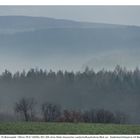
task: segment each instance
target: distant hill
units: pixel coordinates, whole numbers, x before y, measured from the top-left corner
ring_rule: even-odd
[[[4,32],[4,30],[8,32],[9,30],[9,33],[21,31],[37,30],[40,29],[57,28],[110,28],[123,27],[119,25],[107,24],[97,23],[81,22],[69,20],[59,19],[50,18],[46,17],[37,17],[19,16],[0,16],[0,32]]]
[[[97,23],[80,22],[76,21],[43,17],[14,16],[0,16],[0,60],[1,58],[0,64],[3,67],[9,66],[9,62],[12,65],[16,65],[19,69],[22,68],[39,66],[51,68],[56,68],[56,66],[63,69],[80,69],[84,66],[88,65],[92,67],[92,65],[96,68],[99,64],[101,68],[103,63],[106,65],[107,61],[102,60],[97,63],[91,62],[91,60],[100,56],[104,56],[104,55],[112,60],[110,65],[107,65],[109,67],[116,62],[117,57],[110,56],[112,51],[114,52],[117,51],[117,54],[122,51],[121,56],[122,60],[130,51],[130,55],[131,55],[131,50],[135,50],[136,54],[134,51],[131,57],[135,58],[131,61],[127,62],[129,65],[139,65],[139,63],[134,64],[140,58],[139,54],[140,36],[140,27],[134,26],[121,25]],[[5,61],[5,65],[3,65],[3,60]],[[22,62],[24,64],[17,65]],[[12,69],[12,66],[7,68]],[[125,64],[128,60],[124,61]],[[102,59],[103,57],[98,58]]]

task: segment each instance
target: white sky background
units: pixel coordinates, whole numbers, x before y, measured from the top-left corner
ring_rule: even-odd
[[[51,17],[61,19],[69,19],[79,21],[99,22],[104,23],[123,24],[128,25],[135,25],[140,26],[140,6],[0,6],[0,14],[1,16],[6,15],[17,15],[36,16]]]

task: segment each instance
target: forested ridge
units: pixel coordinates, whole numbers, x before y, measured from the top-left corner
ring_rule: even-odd
[[[133,123],[140,123],[139,117],[140,113],[139,107],[140,107],[139,97],[140,99],[140,70],[137,68],[132,71],[125,68],[119,67],[121,66],[116,66],[115,70],[109,71],[103,69],[97,72],[88,68],[87,68],[82,72],[76,72],[60,71],[56,72],[39,69],[30,69],[29,71],[17,72],[13,74],[7,70],[0,75],[0,93],[1,97],[0,99],[1,105],[1,109],[3,105],[9,109],[13,110],[13,106],[15,102],[17,102],[20,98],[25,97],[29,97],[33,98],[40,104],[44,102],[50,102],[55,104],[59,104],[63,109],[86,110],[93,109],[106,109],[112,111],[110,112],[115,112],[119,111],[124,113],[130,117],[129,121]]]

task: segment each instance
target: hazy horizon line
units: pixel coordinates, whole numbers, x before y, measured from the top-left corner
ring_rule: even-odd
[[[33,16],[29,15],[25,15],[21,14],[20,15],[16,14],[18,15],[15,14],[13,15],[0,15],[0,17],[24,17],[39,18],[45,18],[57,20],[64,20],[72,22],[80,22],[84,23],[97,24],[101,24],[112,25],[123,26],[127,26],[140,27],[140,25],[130,24],[116,23],[102,22],[96,22],[95,20],[95,22],[84,20],[86,21],[82,20],[78,20],[66,18],[58,18],[50,16],[37,16],[31,15]]]

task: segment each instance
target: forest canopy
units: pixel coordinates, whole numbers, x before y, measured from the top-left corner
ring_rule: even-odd
[[[17,72],[13,74],[7,70],[0,75],[0,87],[1,99],[0,97],[1,106],[5,106],[7,109],[13,108],[13,104],[23,97],[28,97],[35,98],[39,104],[47,101],[50,102],[61,105],[62,108],[67,109],[73,109],[77,110],[78,109],[82,110],[91,109],[106,109],[112,112],[120,111],[130,116],[130,122],[136,123],[140,122],[139,116],[140,114],[139,106],[140,106],[139,100],[140,96],[140,70],[137,68],[132,71],[125,68],[119,67],[121,66],[116,66],[115,70],[109,71],[103,69],[97,72],[88,68],[87,68],[82,72],[75,72],[61,71],[55,72],[51,70],[50,71],[39,69],[30,69],[29,71]]]

